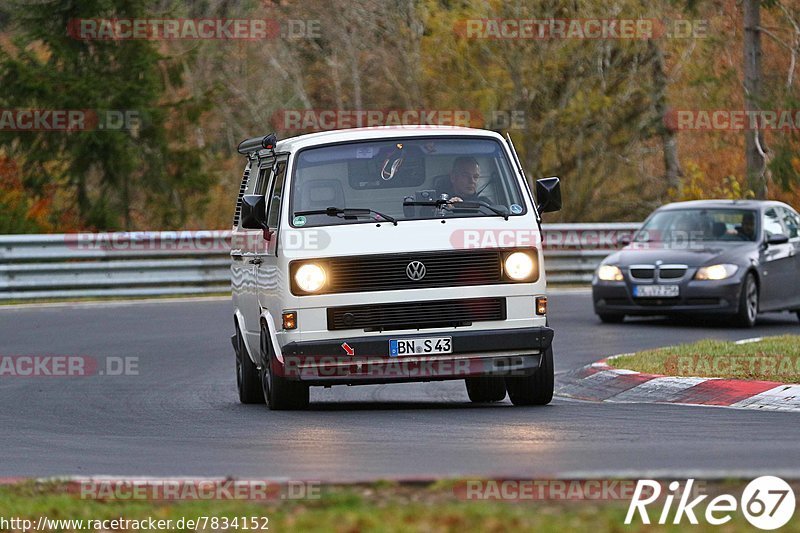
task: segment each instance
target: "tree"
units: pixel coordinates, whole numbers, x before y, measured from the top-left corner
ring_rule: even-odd
[[[743,0],[744,16],[744,80],[745,110],[749,112],[760,109],[762,97],[762,85],[761,62],[762,57],[761,42],[761,33],[760,0]],[[747,128],[745,132],[745,148],[746,170],[748,182],[758,198],[763,199],[767,198],[767,184],[768,180],[767,165],[767,152],[762,131],[757,128]]]
[[[84,226],[103,229],[132,228],[140,211],[158,209],[158,217],[147,212],[147,219],[179,224],[186,217],[188,200],[198,191],[203,192],[208,180],[202,169],[202,150],[186,142],[185,128],[197,122],[196,103],[189,99],[165,102],[167,87],[181,86],[181,76],[168,59],[162,56],[152,41],[138,40],[117,41],[109,39],[83,40],[67,33],[76,18],[147,18],[146,4],[132,0],[83,0],[79,2],[43,1],[14,5],[11,10],[15,38],[13,50],[0,49],[0,107],[32,110],[88,110],[84,128],[77,131],[6,131],[0,138],[3,151],[19,163],[25,188],[34,196],[45,194],[48,182],[68,191]],[[111,125],[111,120],[127,116],[130,121]]]

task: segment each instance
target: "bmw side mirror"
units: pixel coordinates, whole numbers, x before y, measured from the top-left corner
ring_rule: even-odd
[[[268,228],[266,218],[266,201],[264,195],[245,195],[242,197],[241,210],[241,224],[244,229],[260,229],[265,230],[265,236]]]
[[[560,181],[558,177],[541,178],[536,181],[536,196],[539,213],[553,212],[560,211],[562,204],[561,198]]]
[[[773,245],[777,245],[784,244],[788,243],[790,239],[787,235],[781,233],[777,234],[771,235],[767,238],[766,243],[768,246]]]

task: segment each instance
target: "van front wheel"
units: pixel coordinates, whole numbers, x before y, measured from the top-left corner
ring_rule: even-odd
[[[235,338],[236,344],[236,370],[237,386],[240,403],[245,404],[255,404],[264,403],[264,399],[259,378],[259,372],[256,366],[251,360],[238,325],[236,325],[236,334]]]
[[[553,351],[551,346],[546,349],[542,356],[542,360],[539,368],[532,376],[516,377],[509,377],[505,378],[506,388],[512,403],[516,406],[541,405],[545,405],[550,403],[553,396],[554,386]]]
[[[274,356],[274,352],[271,348],[269,334],[264,325],[262,325],[260,339],[260,346],[262,366],[260,374],[263,393],[270,410],[298,410],[307,408],[309,404],[309,386],[299,381],[288,380],[276,372],[280,367]]]
[[[475,378],[465,378],[466,388],[470,400],[475,403],[497,402],[503,400],[506,395],[506,389],[503,377],[477,377]]]

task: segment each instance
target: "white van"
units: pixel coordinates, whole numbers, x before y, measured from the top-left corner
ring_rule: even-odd
[[[231,250],[237,384],[241,403],[267,403],[271,409],[301,409],[309,404],[309,386],[347,385],[464,379],[469,397],[473,402],[500,402],[508,393],[513,405],[543,405],[551,402],[553,391],[552,329],[547,326],[547,302],[540,233],[540,213],[560,210],[561,198],[558,177],[536,181],[537,206],[510,139],[490,131],[457,127],[401,126],[351,129],[304,135],[278,141],[274,134],[242,141],[238,149],[247,159],[235,210]]]

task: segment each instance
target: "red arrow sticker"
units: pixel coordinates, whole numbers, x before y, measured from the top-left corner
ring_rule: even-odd
[[[353,356],[355,354],[355,350],[354,349],[350,347],[348,343],[344,342],[341,346],[349,356]]]

